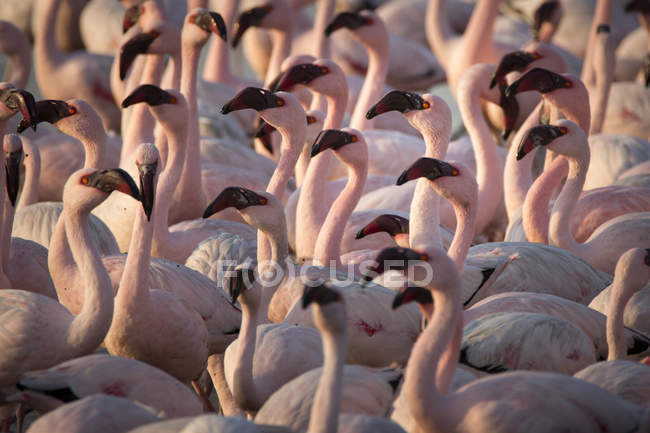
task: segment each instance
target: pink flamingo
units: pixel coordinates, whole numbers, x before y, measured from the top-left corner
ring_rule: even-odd
[[[80,399],[97,394],[106,394],[120,397],[149,406],[162,416],[171,417],[194,416],[202,414],[202,406],[195,394],[186,386],[170,375],[148,364],[136,360],[100,354],[92,354],[67,361],[45,370],[28,372],[23,375],[17,385],[23,392],[10,398],[14,401],[21,401],[41,413],[49,412],[74,399]]]
[[[648,308],[648,299],[650,299],[650,286],[647,286],[636,292],[630,299],[624,311],[624,322],[625,326],[641,331],[646,335],[650,335],[650,322],[648,319],[650,316],[650,308]],[[604,314],[607,314],[610,299],[613,287],[609,286],[603,290],[590,302],[589,307],[594,309]]]
[[[583,243],[578,243],[570,232],[570,220],[573,210],[584,185],[590,153],[586,136],[582,129],[569,120],[562,120],[556,125],[542,126],[530,135],[530,139],[521,143],[518,150],[520,157],[531,151],[535,146],[542,145],[557,153],[565,156],[569,161],[569,176],[553,207],[550,219],[549,232],[549,240],[551,244],[567,249],[602,271],[612,273],[619,257],[631,245],[646,245],[650,240],[650,213],[642,212],[623,215],[613,219],[602,225]]]
[[[527,431],[529,427],[521,424],[521,415],[524,410],[528,419],[537,419],[546,423],[541,431],[553,431],[561,427],[586,432],[606,426],[610,431],[643,431],[648,421],[642,409],[620,399],[596,386],[565,375],[537,372],[518,372],[502,374],[472,382],[453,393],[447,393],[456,365],[461,336],[456,330],[456,325],[461,319],[460,278],[453,261],[437,246],[422,246],[414,250],[402,249],[401,260],[424,260],[434,273],[427,286],[432,293],[436,307],[426,328],[420,336],[406,369],[403,391],[416,424],[422,430],[428,432],[446,431],[452,429],[469,432],[488,431]],[[423,268],[414,268],[414,277],[424,281]],[[539,389],[551,391],[556,398],[549,399],[541,395]]]
[[[100,345],[109,329],[113,311],[112,293],[110,281],[96,248],[89,238],[87,216],[91,209],[106,198],[111,191],[118,190],[139,198],[137,187],[130,177],[120,170],[106,170],[82,169],[73,174],[64,187],[64,210],[61,218],[72,236],[70,245],[74,259],[84,271],[83,278],[87,292],[82,308],[76,316],[56,301],[39,294],[17,290],[0,290],[0,302],[5,330],[20,329],[20,332],[12,331],[3,338],[2,362],[4,374],[1,380],[5,386],[16,384],[24,372],[52,366],[61,361],[90,353]],[[40,323],[40,326],[25,326],[25,323]]]
[[[149,290],[150,252],[154,229],[150,218],[156,212],[154,199],[158,158],[158,152],[152,144],[146,145],[142,144],[138,149],[136,156],[136,164],[140,172],[141,199],[143,206],[137,210],[129,253],[124,264],[117,294],[115,298],[115,310],[112,323],[105,340],[106,347],[111,354],[138,359],[158,367],[185,382],[197,379],[205,367],[208,354],[208,346],[206,325],[200,315],[180,297],[167,291],[159,290]],[[149,335],[142,334],[146,330],[152,331]]]
[[[614,281],[612,285],[612,294],[617,301],[610,304],[607,319],[607,342],[610,348],[607,362],[594,364],[578,372],[574,376],[578,378],[595,384],[626,400],[645,407],[650,407],[650,394],[647,387],[650,382],[650,367],[642,363],[632,362],[624,360],[627,350],[622,338],[625,330],[623,326],[623,314],[627,302],[635,292],[644,287],[650,278],[650,250],[637,248],[629,250],[620,257],[616,267]]]

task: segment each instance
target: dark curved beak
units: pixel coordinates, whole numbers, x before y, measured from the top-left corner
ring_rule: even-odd
[[[567,133],[566,128],[552,125],[538,125],[527,131],[519,145],[517,151],[517,160],[521,160],[537,146],[546,146],[558,137]]]
[[[433,303],[433,299],[430,291],[426,289],[419,286],[408,286],[401,289],[395,297],[392,304],[392,308],[396,309],[400,306],[414,301],[420,304],[429,304]]]
[[[224,278],[224,285],[231,299],[231,304],[235,304],[242,291],[250,288],[255,279],[254,270],[250,268],[240,268],[233,271],[227,272],[227,274]]]
[[[7,89],[2,96],[2,101],[10,110],[18,111],[22,114],[23,118],[20,123],[22,126],[21,132],[30,127],[35,131],[38,120],[38,113],[36,101],[31,93],[22,89]]]
[[[17,151],[5,153],[6,184],[7,193],[11,203],[15,207],[20,181],[20,166],[23,152],[22,149]]]
[[[625,12],[637,12],[641,13],[646,14],[650,13],[650,4],[645,0],[630,0],[624,7]]]
[[[127,172],[118,168],[113,169],[105,169],[99,170],[84,178],[84,184],[89,187],[93,187],[102,191],[109,193],[116,190],[131,196],[140,201],[140,194],[137,186],[134,181]]]
[[[76,109],[63,101],[57,100],[41,100],[36,103],[36,110],[37,115],[35,118],[36,124],[44,121],[53,124],[64,118],[74,115],[76,113]],[[21,121],[17,129],[17,132],[22,132],[29,127],[26,122]]]
[[[404,113],[415,110],[420,110],[429,108],[429,103],[425,101],[420,95],[410,92],[398,90],[393,90],[380,99],[375,105],[370,108],[366,114],[366,119],[371,119],[381,114],[392,111],[397,111]]]
[[[136,24],[141,14],[140,5],[135,5],[128,8],[125,12],[122,25],[122,30],[125,34],[132,26]]]
[[[432,158],[422,157],[415,162],[399,176],[396,185],[401,185],[411,180],[417,179],[421,177],[424,177],[432,181],[444,176],[456,176],[459,174],[459,170],[450,164],[440,160]]]
[[[273,151],[270,134],[277,129],[263,120],[263,119],[259,118],[258,126],[254,135],[254,137],[259,139],[262,144],[263,144],[264,148],[268,150],[270,154],[273,154]]]
[[[337,30],[345,28],[352,30],[356,29],[365,25],[369,25],[370,21],[366,18],[357,13],[351,12],[342,12],[335,16],[335,17],[327,26],[325,30],[325,35],[329,36]]]
[[[146,53],[151,43],[160,35],[155,31],[145,33],[137,34],[125,43],[122,46],[120,50],[119,67],[119,76],[121,80],[124,80],[127,72],[137,55]]]
[[[534,90],[544,94],[559,89],[572,87],[573,83],[561,75],[542,68],[533,68],[507,87],[505,91],[505,96],[512,96],[518,93]]]
[[[294,86],[301,84],[305,85],[308,84],[315,79],[329,73],[328,68],[308,63],[296,65],[288,69],[281,77],[276,86],[276,91],[291,91]]]
[[[355,239],[360,239],[371,234],[382,232],[386,232],[392,237],[393,237],[399,234],[409,234],[409,220],[400,216],[391,214],[382,214],[374,219],[365,226],[355,235]]]
[[[645,84],[646,88],[650,86],[650,53],[646,56],[643,67],[644,72]]]
[[[131,92],[131,94],[126,97],[121,104],[122,108],[126,108],[137,103],[146,103],[150,106],[155,106],[165,104],[171,104],[176,103],[176,98],[167,92],[154,85],[149,84],[145,84],[139,86]]]
[[[157,162],[152,164],[142,164],[138,166],[140,185],[140,192],[142,205],[148,221],[150,221],[154,205],[155,191],[155,187],[154,183],[157,167]]]
[[[268,90],[260,88],[248,87],[243,89],[222,107],[221,112],[223,114],[227,114],[231,112],[249,108],[257,111],[261,111],[266,109],[283,106],[284,104],[284,100]]]
[[[225,23],[222,17],[219,13],[206,11],[194,15],[189,18],[189,21],[209,33],[211,32],[219,36],[223,41],[227,42],[227,31]]]
[[[320,131],[312,147],[311,157],[314,157],[321,152],[327,149],[336,150],[350,143],[359,141],[357,136],[343,131],[332,129]]]
[[[268,201],[266,198],[248,189],[240,187],[228,187],[221,192],[206,209],[203,215],[203,218],[209,218],[210,216],[227,208],[233,207],[239,210],[252,206],[262,205],[266,205]]]
[[[375,265],[368,269],[368,273],[362,276],[362,280],[366,282],[371,280],[382,274],[388,270],[406,270],[409,265],[409,262],[416,261],[427,261],[428,257],[415,251],[414,249],[399,247],[388,247],[379,252],[375,259]]]
[[[644,260],[646,265],[650,266],[650,249],[646,249],[646,255]]]
[[[505,86],[500,83],[500,97],[499,104],[503,111],[505,123],[502,139],[507,140],[512,131],[515,129],[517,119],[519,115],[519,105],[516,96],[505,96]]]
[[[545,22],[551,22],[556,11],[561,7],[559,1],[555,0],[549,0],[542,3],[534,12],[532,28],[534,37],[537,40],[542,26]]]
[[[529,66],[532,62],[541,58],[541,56],[537,53],[531,53],[524,51],[514,51],[503,56],[499,63],[490,83],[490,89],[494,87],[497,83],[506,85],[505,77],[509,73],[515,71],[522,71]]]
[[[241,13],[235,25],[235,35],[232,41],[232,47],[235,48],[238,44],[241,38],[248,28],[251,27],[259,26],[266,15],[272,11],[272,7],[269,3],[265,5],[253,8]]]
[[[322,306],[334,302],[341,300],[341,295],[336,291],[323,284],[315,286],[305,286],[305,288],[301,300],[303,309],[305,309],[313,302]]]

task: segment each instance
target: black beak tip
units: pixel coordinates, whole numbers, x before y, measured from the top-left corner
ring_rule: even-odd
[[[494,75],[491,80],[489,85],[489,89],[491,89],[495,87],[496,83],[496,78]]]
[[[363,229],[362,229],[358,231],[355,236],[355,240],[361,239],[361,238],[365,237],[365,234]]]
[[[502,138],[503,140],[507,140],[510,135],[512,131],[512,129],[505,129],[502,134]]]
[[[366,114],[366,118],[369,120],[374,118],[376,116],[376,112],[375,107],[372,107],[372,108],[368,110]]]
[[[399,295],[397,295],[394,299],[392,303],[392,309],[394,310],[401,306],[402,304],[402,297]]]
[[[223,106],[221,110],[221,114],[226,115],[233,111],[230,106],[231,105],[227,104]]]
[[[407,182],[408,182],[407,175],[406,171],[405,173],[404,171],[398,178],[396,182],[396,185],[401,185]]]

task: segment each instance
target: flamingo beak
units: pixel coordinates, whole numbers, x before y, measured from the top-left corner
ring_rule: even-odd
[[[325,30],[325,35],[329,37],[331,34],[337,30],[345,28],[352,30],[362,27],[362,26],[371,24],[369,19],[357,13],[351,12],[342,12],[337,15],[327,26]]]
[[[233,207],[236,209],[241,210],[251,206],[264,205],[268,203],[268,199],[248,189],[240,187],[228,187],[221,192],[206,209],[203,215],[203,218],[209,218],[210,216],[227,208]]]
[[[156,106],[164,104],[173,104],[177,102],[176,97],[154,85],[148,84],[144,84],[133,90],[131,94],[126,97],[121,104],[122,108],[126,108],[132,105],[143,102],[148,104],[150,106]]]
[[[312,302],[322,306],[326,305],[332,302],[341,301],[341,295],[336,291],[328,287],[324,283],[316,286],[305,286],[304,292],[301,300],[302,308],[306,309]]]
[[[132,26],[136,24],[138,20],[141,15],[140,5],[135,5],[128,8],[125,13],[123,20],[122,27],[123,34],[127,32]]]
[[[154,205],[155,191],[155,186],[154,182],[157,169],[157,162],[152,164],[142,164],[138,165],[141,200],[144,211],[148,221],[150,221]]]
[[[555,139],[560,136],[566,134],[567,130],[563,127],[559,127],[552,125],[539,125],[530,129],[524,136],[517,150],[517,160],[521,160],[537,146],[545,146],[551,143]]]
[[[118,191],[131,196],[137,200],[140,200],[140,194],[137,186],[128,173],[121,169],[117,168],[115,169],[102,169],[82,178],[82,183],[86,186],[95,188],[105,192],[110,193],[117,190]]]
[[[269,4],[253,8],[241,13],[235,26],[235,35],[232,41],[232,47],[235,48],[243,35],[249,27],[255,27],[260,25],[262,21],[272,10],[272,6]]]
[[[311,157],[313,157],[327,149],[335,150],[339,149],[347,144],[359,141],[357,136],[343,131],[332,129],[320,131],[312,147]]]
[[[424,288],[417,286],[408,286],[401,289],[395,297],[392,304],[392,308],[396,309],[400,306],[414,301],[420,304],[429,304],[433,303],[433,299],[430,291]]]
[[[398,215],[384,214],[377,217],[365,226],[355,235],[355,239],[360,239],[371,234],[382,232],[386,232],[393,237],[399,234],[409,234],[409,220]]]
[[[190,16],[189,21],[209,33],[211,32],[217,35],[225,42],[227,42],[227,31],[225,23],[221,15],[215,12],[211,12],[205,11],[206,12],[201,12],[194,15]]]
[[[306,63],[293,66],[281,75],[276,87],[278,91],[290,91],[297,85],[301,84],[305,85],[310,83],[315,79],[329,73],[329,69],[325,66],[321,66],[309,63]]]
[[[646,88],[650,87],[650,54],[648,54],[645,59],[643,67],[645,82],[645,84]]]
[[[0,92],[0,102],[16,113],[18,111],[24,116],[20,123],[22,126],[21,132],[30,127],[36,130],[37,120],[38,114],[35,100],[31,93],[22,89],[9,88]]]
[[[73,115],[77,113],[76,108],[63,101],[57,100],[40,100],[35,105],[35,112],[38,114],[28,123],[31,123],[33,128],[34,122],[39,123],[44,121],[55,125],[59,120]],[[22,132],[30,126],[24,118],[20,123],[17,129],[18,134]]]
[[[254,135],[254,137],[260,139],[260,141],[263,145],[269,152],[271,154],[273,154],[273,150],[271,140],[271,133],[277,129],[260,118],[257,130]]]
[[[415,110],[421,110],[429,108],[430,104],[419,95],[415,93],[397,90],[389,92],[374,105],[370,108],[366,114],[366,119],[371,119],[381,114],[392,111],[398,111],[402,113],[406,113]]]
[[[396,183],[397,185],[401,185],[411,180],[417,179],[421,177],[424,177],[432,181],[444,176],[459,176],[459,170],[450,164],[440,160],[432,158],[422,157],[415,162],[401,174]]]
[[[559,1],[555,0],[549,0],[544,2],[535,10],[533,20],[533,24],[532,26],[534,38],[537,40],[543,24],[552,22],[553,17],[560,7]]]
[[[524,51],[516,51],[507,54],[502,57],[490,83],[490,89],[492,89],[497,83],[505,85],[506,83],[505,78],[508,73],[515,71],[522,71],[529,66],[532,62],[541,58],[541,57],[537,52],[531,53]]]
[[[515,129],[516,122],[519,114],[519,107],[518,102],[515,96],[505,96],[505,86],[500,84],[500,99],[499,104],[504,112],[505,126],[502,136],[504,140],[507,140],[512,131]]]
[[[13,207],[15,207],[20,181],[20,166],[23,153],[22,149],[12,152],[5,152],[6,183],[6,187],[8,196]]]
[[[138,34],[133,37],[124,44],[122,46],[120,50],[119,67],[119,76],[121,80],[124,80],[126,74],[137,55],[146,53],[152,43],[160,34],[156,31],[150,31],[150,32]]]
[[[258,111],[284,106],[284,100],[268,90],[260,88],[248,87],[243,89],[222,107],[221,114],[227,114],[231,112],[249,108]]]
[[[255,278],[253,269],[249,268],[239,268],[234,271],[234,276],[228,275],[224,276],[224,287],[226,287],[231,300],[231,304],[234,305],[242,291],[248,289],[252,284]]]
[[[542,94],[551,92],[557,89],[567,88],[571,88],[573,84],[572,82],[561,75],[542,68],[534,68],[529,71],[507,87],[505,91],[505,96],[510,96],[527,91],[535,90]]]
[[[375,265],[367,270],[368,272],[362,276],[362,281],[365,283],[382,274],[388,270],[406,270],[410,261],[424,261],[428,260],[427,256],[412,249],[400,247],[390,247],[380,251],[380,252],[375,259]]]

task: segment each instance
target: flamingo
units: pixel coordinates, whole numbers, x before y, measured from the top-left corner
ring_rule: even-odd
[[[610,348],[607,362],[594,364],[578,372],[573,376],[595,384],[627,400],[644,407],[650,406],[650,395],[647,390],[647,384],[650,379],[650,368],[644,364],[624,360],[626,353],[626,346],[621,342],[624,330],[623,325],[623,313],[627,302],[635,292],[644,287],[650,278],[650,249],[635,248],[629,250],[623,254],[617,263],[614,281],[611,287],[612,292],[617,302],[610,303],[607,319],[607,342]]]
[[[90,353],[100,345],[109,328],[113,312],[112,292],[110,281],[96,248],[90,240],[85,215],[115,189],[139,198],[137,187],[130,177],[120,170],[106,170],[82,169],[73,174],[64,187],[64,207],[62,218],[70,233],[74,234],[70,245],[74,259],[84,271],[83,280],[88,291],[80,312],[75,316],[58,302],[40,294],[18,290],[0,290],[0,298],[6,331],[21,328],[21,332],[12,331],[3,338],[2,379],[3,386],[14,385],[26,371],[49,367],[65,360]],[[25,323],[40,323],[40,326],[24,326]],[[75,212],[75,208],[85,210]]]
[[[136,156],[136,164],[140,172],[141,199],[143,206],[136,214],[130,250],[123,268],[118,291],[115,300],[115,310],[113,321],[105,339],[105,343],[109,353],[141,360],[158,367],[185,382],[197,379],[205,367],[208,354],[207,328],[198,312],[176,295],[162,290],[149,291],[148,272],[150,265],[150,253],[154,229],[150,218],[156,212],[154,200],[158,159],[158,152],[152,144],[139,146]],[[142,334],[145,329],[152,331],[149,335]],[[170,342],[171,335],[177,339]]]
[[[125,433],[138,426],[158,421],[158,419],[151,409],[145,406],[134,403],[126,399],[109,395],[93,395],[63,406],[37,419],[30,427],[28,431],[32,433],[45,433],[72,432],[79,433],[90,430],[100,433],[118,432]]]
[[[646,335],[650,334],[650,328],[648,319],[649,315],[647,299],[650,294],[650,286],[646,286],[633,295],[628,302],[624,312],[624,325],[636,329],[637,329]],[[608,311],[609,300],[612,292],[610,285],[590,302],[589,306],[594,309],[604,314]]]
[[[140,361],[103,354],[92,354],[61,363],[46,370],[34,371],[25,373],[17,384],[22,392],[10,397],[14,401],[20,401],[41,413],[49,412],[71,401],[97,394],[106,394],[121,397],[151,407],[158,415],[168,417],[194,416],[202,414],[202,406],[195,394],[186,386],[170,375],[155,367]]]
[[[587,432],[604,426],[611,431],[643,431],[648,421],[642,409],[621,399],[594,385],[565,375],[541,372],[522,372],[506,373],[471,382],[455,392],[445,394],[454,372],[460,344],[460,334],[456,332],[456,323],[461,320],[460,279],[454,262],[437,246],[417,246],[415,250],[404,249],[396,256],[411,263],[423,261],[429,266],[433,276],[428,278],[427,286],[431,291],[436,307],[426,328],[420,336],[405,371],[404,393],[411,413],[418,427],[427,432],[446,431],[450,429],[469,432],[488,431],[528,431],[531,426],[521,423],[523,413],[542,431],[556,431],[558,427]],[[427,282],[422,266],[413,270],[414,278]],[[549,399],[539,393],[546,388],[555,398]],[[453,361],[445,364],[445,354],[451,354]]]
[[[521,158],[538,145],[548,146],[551,150],[567,157],[569,161],[569,177],[555,203],[550,217],[549,240],[551,244],[570,250],[600,270],[612,273],[619,257],[631,245],[644,245],[650,242],[648,226],[650,213],[642,212],[628,214],[617,217],[600,226],[584,243],[578,243],[573,237],[569,227],[571,215],[583,186],[586,175],[586,169],[589,164],[589,148],[585,133],[574,123],[569,120],[562,120],[555,125],[541,126],[529,135],[529,139],[521,143],[518,149]]]
[[[36,25],[34,53],[34,64],[37,81],[41,90],[46,97],[58,99],[81,98],[88,101],[98,112],[106,129],[119,131],[120,116],[110,91],[109,74],[112,57],[78,52],[69,54],[65,53],[56,45],[55,22],[57,13],[61,6],[61,0],[38,0],[37,8],[43,12]]]

